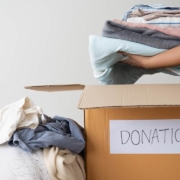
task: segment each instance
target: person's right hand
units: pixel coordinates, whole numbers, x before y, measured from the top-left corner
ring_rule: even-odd
[[[129,57],[129,58],[123,61],[123,62],[133,66],[145,68],[148,68],[147,63],[148,65],[148,59],[149,61],[150,57],[137,55],[131,54],[125,52],[119,51],[118,53],[122,54]]]

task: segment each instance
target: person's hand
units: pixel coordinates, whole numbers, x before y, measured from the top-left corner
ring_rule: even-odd
[[[125,63],[127,63],[133,66],[141,67],[144,68],[149,69],[160,68],[164,68],[171,67],[180,66],[180,46],[176,46],[178,47],[173,48],[158,54],[153,56],[145,56],[135,55],[124,52],[118,51],[122,54],[129,57],[129,59],[122,61]]]
[[[137,55],[131,54],[124,52],[119,51],[118,53],[122,54],[129,57],[129,58],[123,61],[123,62],[128,64],[132,66],[140,67],[144,68],[148,68],[148,61],[150,57]]]

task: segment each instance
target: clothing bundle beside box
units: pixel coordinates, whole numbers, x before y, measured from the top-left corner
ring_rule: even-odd
[[[19,179],[27,179],[60,180],[85,180],[86,178],[84,163],[83,158],[83,150],[85,146],[85,142],[83,134],[83,128],[79,126],[76,122],[71,119],[58,116],[52,118],[45,115],[40,107],[35,105],[31,99],[27,97],[25,97],[16,102],[6,106],[0,110],[0,144],[6,143],[3,147],[14,154],[14,156],[5,160],[5,164],[10,164],[6,166],[8,166],[1,175],[2,180]],[[12,150],[8,150],[7,143],[11,146]],[[17,150],[17,147],[19,147],[24,151]],[[23,157],[17,157],[19,153]],[[28,173],[26,172],[29,167],[30,171]],[[3,146],[1,144],[0,148]]]

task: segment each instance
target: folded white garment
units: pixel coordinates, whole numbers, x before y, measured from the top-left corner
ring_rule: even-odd
[[[6,106],[0,110],[0,144],[4,143],[10,140],[11,137],[18,127],[19,128],[23,128],[28,127],[34,129],[39,125],[39,115],[43,113],[42,109],[38,106],[35,106],[35,105],[32,100],[27,97],[24,97],[18,101]]]
[[[56,147],[53,147],[49,148],[43,149],[44,161],[48,172],[51,178],[51,180],[84,180],[86,179],[84,163],[83,159],[78,155],[73,153],[67,149],[63,150]]]
[[[180,26],[180,17],[162,17],[147,21],[143,19],[145,18],[141,17],[131,17],[133,18],[129,18],[128,17],[127,22],[136,23],[145,23],[155,25],[162,27],[170,27],[179,28]]]
[[[89,38],[89,51],[91,64],[94,72],[94,77],[98,79],[99,80],[101,84],[132,84],[136,82],[142,75],[147,74],[152,74],[160,72],[166,73],[172,75],[180,75],[180,69],[179,67],[163,69],[148,69],[140,68],[128,65],[128,64],[123,63],[124,58],[126,57],[116,52],[119,51],[123,51],[131,54],[135,54],[145,56],[152,56],[160,53],[166,51],[165,49],[159,49],[151,47],[141,44],[133,42],[123,40],[119,39],[115,39],[91,35]]]

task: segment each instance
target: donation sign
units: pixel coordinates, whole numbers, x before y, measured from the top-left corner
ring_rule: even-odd
[[[176,120],[172,119],[174,120],[110,120],[110,153],[113,154],[180,154],[180,120]]]

